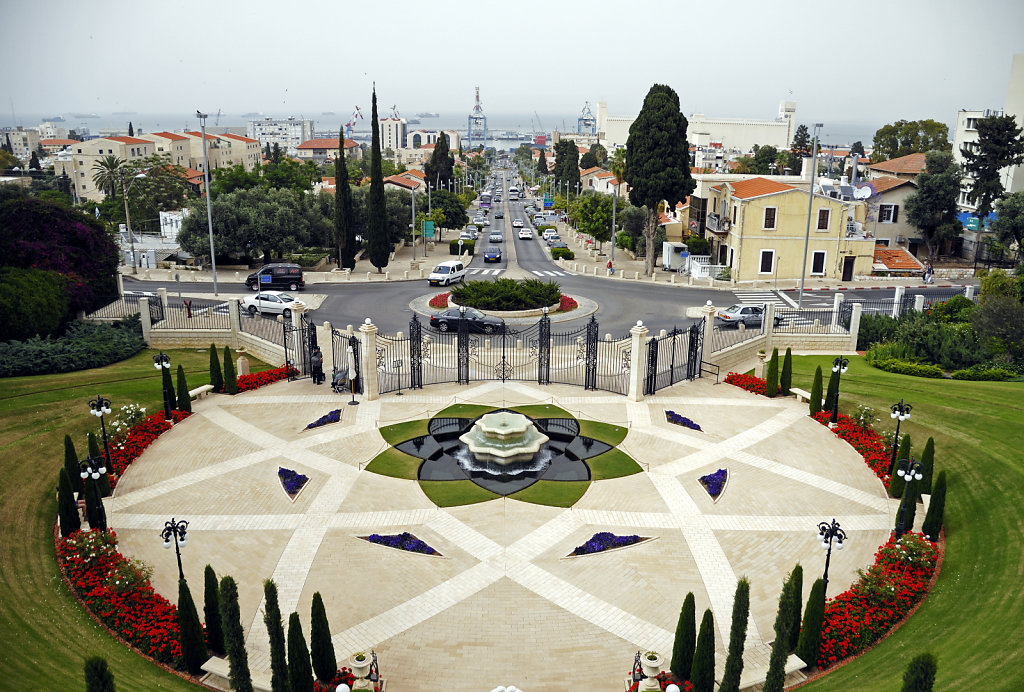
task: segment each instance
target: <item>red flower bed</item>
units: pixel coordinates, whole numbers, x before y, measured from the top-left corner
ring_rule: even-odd
[[[820,668],[827,668],[877,642],[896,624],[905,617],[926,594],[938,560],[938,548],[919,533],[907,533],[898,541],[893,533],[887,542],[876,551],[874,563],[849,590],[829,600],[826,604],[820,653],[817,663]]]
[[[328,683],[322,683],[319,679],[315,680],[313,686],[314,692],[336,692],[339,685],[344,684],[351,688],[355,680],[355,676],[352,670],[346,666],[338,669],[332,680]],[[373,688],[374,692],[379,692],[379,686],[374,684]]]
[[[679,681],[668,671],[663,671],[656,676],[661,690],[665,690],[669,684],[675,684],[684,692],[693,692],[693,685],[688,681]],[[626,692],[637,692],[639,686],[639,682],[633,682]]]
[[[237,390],[239,393],[252,390],[288,378],[288,369],[285,365],[281,367],[241,376],[237,377]]]
[[[578,307],[578,303],[571,297],[564,294],[560,296],[558,311],[563,312],[570,311]]]
[[[181,656],[176,607],[153,590],[148,578],[141,576],[128,560],[118,552],[116,534],[112,531],[78,531],[57,543],[57,560],[73,590],[89,609],[108,627],[135,648],[162,663],[175,664]],[[136,575],[136,578],[125,579],[125,574]]]
[[[448,307],[448,299],[451,292],[446,292],[438,294],[431,298],[428,304],[431,307],[437,309],[444,309]]]
[[[734,372],[729,372],[725,378],[725,382],[759,395],[766,396],[766,380],[750,375],[742,374]]]
[[[837,418],[837,426],[833,431],[836,435],[854,447],[878,478],[887,483],[889,479],[890,450],[882,436],[872,429],[861,427],[854,419],[840,413]],[[830,412],[821,411],[812,417],[822,425],[827,425],[830,419]]]
[[[166,421],[163,409],[157,413],[147,417],[137,424],[126,434],[124,438],[111,445],[110,450],[111,466],[110,473],[120,477],[131,463],[160,435],[171,428],[171,424]],[[179,422],[190,415],[188,412],[176,411],[171,411],[172,421]],[[111,481],[112,487],[116,486],[116,481],[112,476]]]

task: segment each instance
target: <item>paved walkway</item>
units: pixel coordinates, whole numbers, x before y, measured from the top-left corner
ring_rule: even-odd
[[[897,507],[855,452],[805,415],[806,408],[792,400],[768,400],[727,385],[700,381],[680,384],[640,403],[574,387],[492,382],[432,387],[355,406],[306,380],[282,383],[234,397],[214,395],[195,404],[195,414],[161,438],[130,468],[107,505],[110,523],[119,533],[123,552],[153,564],[155,589],[174,600],[177,573],[174,557],[162,549],[157,532],[170,517],[190,520],[190,540],[182,555],[186,576],[199,599],[205,564],[236,578],[254,678],[269,680],[269,655],[262,617],[262,582],[271,576],[279,586],[281,613],[300,612],[307,634],[312,593],[323,595],[340,665],[355,651],[374,649],[392,689],[478,692],[511,683],[529,692],[563,688],[619,691],[637,650],[656,649],[669,658],[678,613],[687,591],[694,591],[699,615],[707,607],[715,612],[719,676],[724,664],[736,578],[747,575],[752,585],[745,677],[751,680],[766,667],[779,589],[795,562],[805,565],[804,599],[824,563],[815,528],[818,522],[836,517],[851,536],[845,551],[832,556],[830,594],[846,589],[886,537]],[[594,482],[573,509],[546,507],[505,499],[449,509],[436,509],[414,482],[381,476],[362,469],[385,446],[379,426],[429,416],[456,401],[497,405],[555,402],[578,416],[629,426],[622,446],[646,471],[625,478]],[[646,536],[653,539],[608,553],[572,558],[565,556],[599,530]],[[359,535],[410,531],[437,549],[443,558],[407,553],[358,540]],[[731,476],[720,500],[713,503],[696,479],[719,468],[728,468]],[[294,502],[284,493],[276,473],[281,465],[311,478]],[[696,432],[666,423],[665,408],[694,418],[707,432]],[[336,407],[342,410],[341,422],[304,433],[304,425]]]

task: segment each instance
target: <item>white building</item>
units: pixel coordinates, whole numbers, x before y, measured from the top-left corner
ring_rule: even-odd
[[[67,139],[69,134],[69,130],[56,124],[51,121],[45,121],[35,128],[39,133],[40,139]]]
[[[267,118],[249,121],[247,128],[248,137],[258,141],[260,148],[264,148],[269,143],[272,147],[275,143],[289,155],[294,156],[296,150],[300,144],[314,137],[314,124],[312,120],[302,120],[292,117],[281,120]]]
[[[171,241],[176,241],[184,219],[189,213],[188,208],[179,210],[159,212],[160,228],[160,236]]]
[[[450,151],[458,151],[461,144],[461,138],[457,130],[443,130],[443,131],[418,129],[406,132],[404,148],[409,149],[417,149],[425,145],[435,144],[442,132],[446,137]]]
[[[380,138],[380,146],[382,152],[389,149],[395,151],[405,146],[407,131],[407,121],[403,118],[390,117],[379,120]]]
[[[38,132],[33,129],[27,129],[20,127],[11,127],[0,129],[0,139],[10,142],[13,155],[27,164],[30,159],[32,152],[37,151],[40,145],[40,137]]]
[[[104,199],[106,192],[96,187],[93,177],[97,171],[93,168],[97,162],[108,156],[114,156],[128,162],[145,158],[155,153],[156,147],[154,142],[134,137],[112,137],[108,138],[99,138],[77,143],[71,147],[71,167],[66,170],[72,179],[78,197],[98,201]]]

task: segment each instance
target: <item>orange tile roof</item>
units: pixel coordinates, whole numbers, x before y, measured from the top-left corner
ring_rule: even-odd
[[[905,156],[877,163],[869,166],[870,169],[898,174],[918,174],[924,169],[925,157],[925,153],[914,153]]]
[[[880,245],[876,245],[874,251],[874,262],[885,266],[891,270],[920,270],[922,265],[905,250],[901,248],[892,248]]]
[[[761,177],[754,178],[730,183],[733,190],[733,196],[742,199],[746,199],[795,190],[793,186],[788,185]],[[720,191],[723,189],[723,185],[713,186],[713,190]]]
[[[250,143],[258,143],[258,140],[243,136],[229,133],[226,133],[220,136],[240,141]]]
[[[428,143],[430,144],[424,144],[420,145],[421,150],[422,149],[434,149],[435,145],[434,143]]]
[[[201,131],[186,131],[185,134],[193,137],[197,137],[201,138],[202,136]],[[215,140],[218,138],[215,136],[207,133],[206,138],[208,140]]]
[[[602,169],[599,167],[590,167],[590,168],[583,170],[581,170],[580,174],[581,176],[586,175],[588,175],[597,171],[599,171]]]
[[[413,181],[399,174],[386,177],[382,180],[385,184],[389,183],[397,185],[406,189],[413,189],[422,184],[417,181]]]
[[[77,140],[56,138],[51,139],[40,139],[40,146],[70,146],[79,143]]]
[[[173,141],[179,141],[188,140],[188,138],[181,135],[169,132],[156,132],[152,133],[148,133],[152,136],[157,136]]]
[[[615,176],[614,175],[614,174],[609,171],[603,171],[599,173],[594,176],[599,179],[602,179]]]
[[[324,186],[336,186],[336,177],[322,177],[321,182]]]
[[[104,138],[110,140],[119,142],[125,144],[153,144],[150,141],[136,138],[135,137],[119,136],[112,136]]]
[[[421,180],[425,180],[425,172],[415,169],[411,169],[406,171],[403,175],[411,175],[416,177]]]
[[[320,149],[338,149],[340,138],[320,138],[308,140],[300,144],[297,148],[301,150]],[[344,147],[347,149],[360,146],[353,140],[346,138]]]
[[[880,194],[889,190],[894,189],[903,185],[914,185],[913,181],[906,179],[897,178],[889,176],[881,176],[883,177],[874,178],[866,184],[872,188],[875,192]]]
[[[589,148],[581,146],[578,146],[578,152],[581,154],[589,153]]]

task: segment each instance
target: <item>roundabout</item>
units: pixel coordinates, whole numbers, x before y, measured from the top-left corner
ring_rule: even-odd
[[[169,598],[176,592],[177,571],[152,536],[168,515],[189,519],[190,542],[183,569],[191,584],[201,584],[205,563],[238,581],[241,613],[254,680],[269,679],[269,646],[261,614],[262,580],[273,577],[279,588],[282,613],[297,612],[307,622],[313,592],[322,593],[338,658],[373,648],[380,658],[382,675],[397,689],[482,690],[511,679],[527,690],[566,686],[611,690],[621,684],[636,649],[670,652],[682,598],[692,590],[699,610],[710,607],[715,614],[717,671],[723,668],[735,580],[746,575],[752,584],[744,679],[754,679],[766,669],[779,588],[796,562],[813,575],[823,563],[816,531],[817,522],[835,517],[850,534],[846,549],[829,567],[829,596],[848,588],[890,533],[896,505],[855,450],[806,415],[806,408],[789,399],[773,400],[702,380],[677,385],[639,403],[573,386],[488,381],[470,386],[441,385],[344,408],[338,422],[300,433],[340,401],[307,381],[283,382],[233,397],[215,396],[196,403],[194,414],[161,437],[126,472],[107,506],[124,554],[154,565],[153,587]],[[526,409],[528,418],[544,418],[527,407],[558,406],[579,423],[585,437],[589,420],[626,431],[615,446],[641,467],[629,475],[592,478],[570,506],[560,506],[543,492],[527,501],[481,492],[471,503],[453,481],[439,481],[431,493],[399,463],[374,469],[381,454],[418,434],[389,435],[389,428],[430,420],[453,405],[478,409],[470,420],[495,409]],[[427,558],[363,540],[367,534],[412,534],[444,556]],[[573,550],[603,531],[647,539],[605,552],[568,559]],[[278,472],[283,466],[309,478],[294,500],[282,492]],[[728,484],[714,499],[700,479],[728,467]],[[666,409],[690,417],[702,430],[681,427],[666,420]]]

